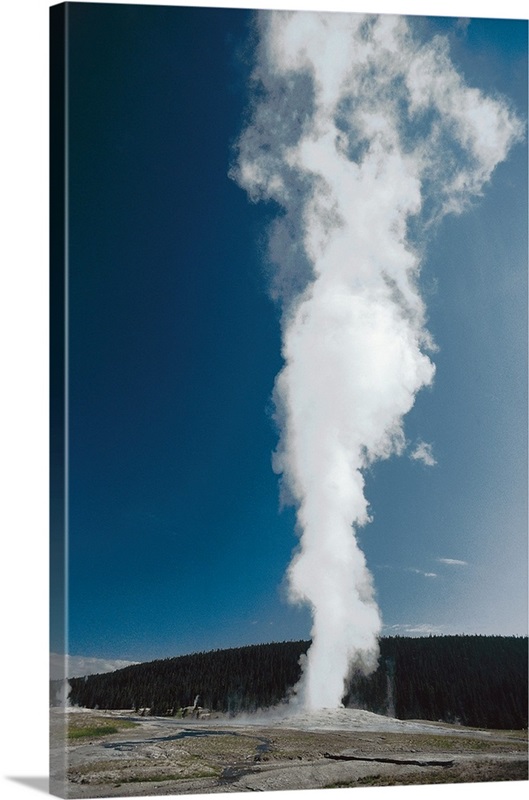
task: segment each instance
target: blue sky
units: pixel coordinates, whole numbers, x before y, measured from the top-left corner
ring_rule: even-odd
[[[69,652],[76,656],[137,661],[258,642],[309,638],[310,614],[286,604],[284,574],[297,541],[293,508],[279,508],[278,478],[270,464],[277,440],[271,395],[275,377],[281,367],[280,311],[270,298],[265,255],[266,232],[278,209],[273,203],[253,204],[227,173],[234,160],[234,146],[248,114],[248,81],[255,43],[250,12],[73,4],[70,13],[70,405]],[[446,218],[428,243],[421,281],[430,330],[438,346],[434,385],[420,392],[404,426],[409,446],[405,455],[374,464],[366,474],[366,493],[373,519],[358,535],[375,583],[385,633],[527,633],[526,407],[527,155],[525,143],[515,146],[479,199],[463,215]],[[505,93],[520,117],[527,118],[527,23],[485,20],[418,19],[416,36],[428,38],[439,32],[449,37],[452,59],[470,84],[490,94]],[[421,440],[431,444],[435,466],[409,457]]]

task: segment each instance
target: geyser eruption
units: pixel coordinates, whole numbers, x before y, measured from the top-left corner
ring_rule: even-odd
[[[428,355],[436,349],[425,327],[425,311],[418,287],[421,249],[426,231],[447,213],[458,213],[480,191],[522,130],[507,105],[465,85],[449,60],[447,42],[439,36],[426,43],[416,40],[405,17],[299,12],[262,12],[257,16],[258,42],[254,77],[256,91],[249,122],[238,143],[238,158],[231,174],[253,199],[274,200],[282,209],[270,232],[269,255],[277,269],[272,292],[283,304],[283,368],[276,380],[275,399],[281,438],[273,466],[283,477],[283,488],[297,508],[300,544],[288,571],[290,598],[312,607],[312,641],[296,696],[306,708],[338,707],[352,664],[368,670],[376,665],[381,621],[370,574],[354,533],[370,520],[362,471],[372,462],[404,451],[403,416],[412,408],[417,391],[433,382],[434,367]]]

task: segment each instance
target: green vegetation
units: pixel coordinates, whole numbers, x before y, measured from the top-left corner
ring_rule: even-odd
[[[139,709],[149,707],[154,714],[165,714],[171,708],[175,713],[182,707],[192,705],[196,695],[200,694],[200,706],[233,713],[255,710],[277,704],[297,681],[300,673],[299,660],[301,653],[307,650],[309,642],[288,642],[253,646],[188,655],[131,666],[116,672],[71,679],[70,702],[74,705],[112,709]]]
[[[108,735],[118,733],[118,727],[113,725],[101,725],[99,726],[94,726],[83,728],[79,728],[69,729],[68,733],[69,739],[75,739],[93,737]]]
[[[368,677],[359,673],[353,674],[344,701],[345,705],[405,719],[424,719],[484,728],[520,730],[527,727],[528,690],[527,681],[527,637],[473,636],[432,636],[420,638],[393,637],[381,639],[378,669]],[[131,709],[150,708],[153,715],[178,714],[181,707],[192,704],[196,695],[200,694],[200,706],[234,714],[273,706],[285,699],[300,677],[299,659],[308,649],[310,642],[298,641],[251,646],[184,656],[135,665],[112,673],[71,679],[70,703],[90,708]]]
[[[92,717],[88,721],[81,718],[68,720],[68,738],[74,740],[79,739],[100,737],[118,733],[124,729],[136,727],[138,724],[131,721],[119,720],[114,723],[110,724],[106,718],[95,719]]]
[[[174,774],[150,774],[131,777],[129,778],[122,778],[120,783],[154,782],[173,781],[179,780],[181,776]]]
[[[354,780],[336,782],[327,785],[323,788],[352,788],[360,786],[380,786],[447,784],[496,781],[528,781],[527,762],[523,760],[504,763],[492,760],[487,762],[467,764],[446,768],[427,768],[417,771],[398,774],[393,773],[368,775]]]
[[[400,733],[398,734],[386,734],[385,739],[391,745],[392,751],[396,753],[395,744],[397,740],[401,750],[412,752],[416,749],[420,752],[453,752],[462,753],[485,752],[489,753],[504,752],[506,747],[504,738],[496,739],[488,735],[479,738],[475,736],[416,733],[412,734]],[[521,740],[509,742],[509,748],[512,753],[518,752],[526,753],[528,742]]]
[[[208,767],[190,773],[182,774],[160,773],[150,773],[146,771],[137,774],[133,776],[119,779],[121,783],[163,782],[218,777],[219,771]]]
[[[220,777],[222,766],[214,763],[208,763],[209,753],[193,755],[176,747],[172,744],[167,744],[166,757],[170,754],[170,758],[162,758],[162,762],[143,757],[126,758],[117,760],[93,761],[71,767],[69,771],[69,780],[73,783],[94,784],[99,785],[110,784],[115,785],[137,783],[158,783],[201,779],[206,778],[211,779]]]

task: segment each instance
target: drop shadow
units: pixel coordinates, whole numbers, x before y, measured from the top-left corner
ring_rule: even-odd
[[[9,780],[26,786],[37,791],[39,791],[49,795],[49,777],[47,776],[39,777],[41,776],[4,776]]]

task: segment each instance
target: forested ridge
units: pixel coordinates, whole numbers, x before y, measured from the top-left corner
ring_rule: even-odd
[[[519,729],[527,727],[528,690],[528,637],[460,636],[394,637],[381,639],[378,669],[368,677],[353,673],[344,701],[345,705],[405,719],[429,719],[480,727]],[[214,710],[235,713],[273,706],[285,699],[300,677],[299,659],[308,649],[310,641],[296,641],[256,645],[187,655],[130,666],[115,672],[70,679],[70,703],[91,708],[126,709],[150,708],[152,714],[163,714],[192,704],[198,694],[201,706]]]

